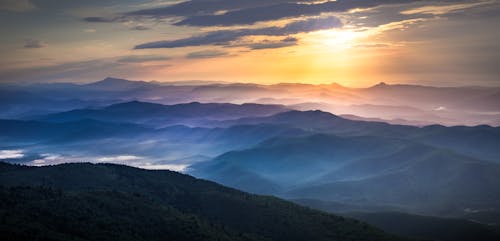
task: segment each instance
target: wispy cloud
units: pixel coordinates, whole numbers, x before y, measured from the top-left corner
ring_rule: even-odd
[[[24,44],[24,48],[42,48],[47,46],[47,44],[39,40],[33,39],[26,39]]]
[[[24,156],[24,154],[22,150],[0,150],[0,160],[5,159],[16,159],[23,158]]]
[[[319,18],[311,18],[292,22],[282,27],[249,28],[243,28],[231,30],[224,30],[214,31],[203,34],[181,39],[152,42],[138,45],[134,49],[161,48],[171,48],[208,45],[227,45],[231,42],[247,36],[286,36],[301,33],[310,32],[341,27],[342,23],[338,18],[331,16],[327,17]]]
[[[98,17],[94,16],[92,17],[87,17],[83,18],[84,21],[92,23],[104,23],[121,22],[127,22],[128,20],[128,18],[124,16],[118,17]]]
[[[141,25],[136,25],[138,26],[134,26],[129,29],[131,30],[135,30],[139,31],[150,30],[151,28]]]
[[[480,2],[465,3],[446,5],[426,5],[428,6],[419,7],[407,10],[400,12],[403,14],[430,14],[439,15],[446,14],[451,12],[458,11],[462,10],[479,6],[491,4],[496,2],[498,1],[478,1]]]
[[[196,59],[209,58],[213,58],[223,56],[227,56],[228,54],[228,52],[217,50],[206,50],[204,51],[200,51],[188,53],[186,56],[189,59]]]
[[[265,40],[258,42],[245,45],[251,49],[255,50],[262,49],[271,49],[288,47],[297,45],[298,41],[298,39],[293,37],[287,37],[287,38],[280,40],[276,41],[272,40]]]
[[[144,164],[139,165],[136,167],[140,168],[152,170],[169,170],[178,172],[182,172],[186,170],[188,166],[189,165],[183,164],[156,164],[146,163]]]
[[[122,163],[132,161],[137,161],[142,159],[142,157],[140,157],[132,155],[121,155],[117,156],[109,156],[97,158],[97,162],[114,163]]]
[[[126,155],[104,156],[80,156],[66,155],[54,153],[43,153],[45,154],[40,154],[40,158],[34,160],[30,162],[31,165],[35,165],[39,166],[60,164],[70,162],[87,162],[104,163],[129,164],[129,165],[133,164],[137,164],[145,160],[143,157],[132,155]]]
[[[163,18],[175,16],[184,18],[175,24],[180,25],[203,26],[225,26],[253,24],[257,22],[266,21],[305,16],[316,16],[323,13],[346,12],[354,9],[375,7],[380,5],[412,3],[421,0],[359,0],[355,1],[349,0],[324,1],[304,0],[275,0],[271,1],[267,0],[241,1],[228,0],[198,1],[191,0],[182,2],[165,7],[153,8],[130,12],[123,16],[140,16],[154,18]],[[119,21],[119,17],[114,19]]]
[[[126,56],[118,59],[117,61],[121,63],[142,63],[146,62],[163,61],[170,60],[171,58],[166,56],[148,55],[133,55],[129,56]]]
[[[40,158],[30,161],[27,165],[39,166],[54,165],[72,162],[82,162],[101,163],[105,163],[122,164],[146,169],[157,170],[169,170],[182,172],[190,165],[184,164],[157,162],[148,159],[144,157],[132,155],[124,155],[102,156],[78,156],[66,155],[51,153],[47,153],[45,154],[41,154]],[[8,157],[11,158],[15,157]]]

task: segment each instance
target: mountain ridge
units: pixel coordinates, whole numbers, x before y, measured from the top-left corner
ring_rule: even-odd
[[[0,167],[0,178],[2,185],[7,187],[26,186],[41,186],[85,194],[91,191],[118,191],[148,197],[164,205],[169,205],[182,213],[194,215],[211,223],[223,225],[236,232],[242,232],[252,234],[273,240],[344,240],[348,239],[359,240],[400,240],[359,222],[305,208],[276,198],[252,195],[233,189],[221,186],[213,182],[201,180],[185,175],[168,171],[149,171],[125,166],[108,164],[91,164],[85,163],[40,167],[21,167],[3,163]]]

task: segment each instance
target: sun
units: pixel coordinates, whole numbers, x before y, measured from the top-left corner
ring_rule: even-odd
[[[323,31],[319,32],[320,36],[318,36],[319,40],[320,41],[325,45],[329,46],[333,46],[341,48],[350,48],[356,43],[357,39],[361,37],[361,33],[350,30],[326,30],[328,31]]]

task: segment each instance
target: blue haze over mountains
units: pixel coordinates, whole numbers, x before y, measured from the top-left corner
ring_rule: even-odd
[[[500,217],[500,126],[500,88],[466,87],[442,88],[421,86],[380,84],[369,88],[356,89],[335,85],[276,84],[272,85],[215,83],[210,82],[168,83],[146,82],[108,78],[98,82],[80,85],[61,83],[26,85],[0,85],[0,161],[33,165],[49,165],[70,162],[109,162],[153,169],[172,169],[248,192],[277,196],[319,209],[370,219],[354,212],[399,212],[444,217],[466,218],[481,223],[498,223]]]

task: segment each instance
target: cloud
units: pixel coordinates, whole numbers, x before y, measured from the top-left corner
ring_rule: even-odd
[[[309,18],[309,19],[292,22],[282,27],[250,28],[245,28],[230,30],[224,30],[214,31],[203,34],[181,39],[174,40],[160,41],[147,43],[135,46],[135,49],[162,48],[171,48],[208,45],[227,45],[231,42],[247,36],[284,36],[301,33],[341,27],[342,23],[338,18],[331,16],[330,17],[316,18]]]
[[[161,19],[168,18],[182,18],[176,22],[175,25],[205,26],[220,26],[249,25],[257,22],[308,16],[318,16],[324,13],[339,13],[361,8],[365,9],[385,5],[403,4],[426,1],[437,2],[429,0],[343,0],[329,1],[307,0],[197,0],[189,0],[166,6],[159,7],[140,10],[130,12],[116,16],[108,17],[88,17],[83,19],[88,22],[122,22],[134,19],[139,20],[143,18]],[[440,2],[458,2],[466,0],[443,0]]]
[[[98,31],[95,29],[85,29],[84,32],[89,33],[94,33]]]
[[[139,168],[151,170],[167,170],[179,172],[183,172],[187,170],[188,165],[184,164],[156,164],[147,163],[138,165],[136,166]]]
[[[27,0],[1,0],[0,3],[0,10],[15,12],[26,12],[31,11],[37,9],[37,8],[31,1]]]
[[[191,16],[205,14],[215,14],[221,11],[236,10],[246,8],[251,8],[265,6],[273,4],[290,2],[290,0],[189,0],[187,1],[182,1],[178,3],[163,7],[145,9],[131,12],[127,15],[144,16],[157,17],[180,16]],[[301,2],[312,2],[316,0],[304,0]]]
[[[400,12],[403,14],[428,14],[441,15],[466,9],[485,5],[489,5],[493,3],[495,3],[495,1],[481,1],[479,2],[465,3],[446,5],[435,5],[419,7],[412,9],[407,10]]]
[[[39,158],[33,160],[26,164],[35,166],[39,166],[54,165],[71,162],[77,163],[78,162],[106,163],[122,164],[129,165],[141,168],[153,170],[169,170],[181,172],[185,170],[188,166],[188,164],[162,163],[150,162],[152,161],[144,157],[132,155],[97,156],[76,156],[49,153],[45,154],[41,154]]]
[[[124,155],[102,156],[79,156],[51,153],[39,154],[39,158],[32,160],[28,164],[35,166],[55,165],[64,163],[73,162],[83,162],[104,163],[108,163],[125,164],[135,166],[142,164],[147,160],[143,157],[132,155]]]
[[[104,23],[123,22],[128,22],[132,20],[134,20],[135,19],[131,17],[126,15],[120,15],[122,16],[104,17],[95,16],[87,17],[83,18],[83,21],[91,23]]]
[[[32,39],[29,39],[25,40],[24,48],[42,48],[47,46],[46,44],[39,40]]]
[[[208,50],[204,51],[192,52],[186,55],[187,58],[192,59],[209,58],[213,58],[223,56],[227,56],[228,54],[227,52],[216,50]]]
[[[266,40],[256,43],[245,45],[251,49],[255,50],[262,49],[271,49],[287,47],[293,46],[297,45],[298,39],[296,38],[291,37],[287,37],[287,38],[277,41]]]
[[[25,157],[22,150],[0,150],[0,160],[5,159],[17,159]]]
[[[140,157],[132,155],[120,155],[118,156],[112,156],[100,157],[96,159],[98,161],[96,162],[114,163],[121,163],[131,161],[135,161],[143,159]]]
[[[170,57],[163,56],[147,55],[133,55],[129,56],[126,56],[119,59],[117,61],[121,63],[142,63],[146,62],[163,61],[170,60]]]
[[[150,28],[142,25],[138,25],[138,26],[131,27],[130,30],[135,30],[139,31],[150,30]]]
[[[325,1],[321,2],[313,1],[306,3],[303,1],[270,1],[266,4],[262,4],[251,6],[241,6],[235,9],[231,9],[223,14],[212,14],[214,13],[184,15],[186,18],[176,23],[176,25],[206,26],[225,26],[253,24],[262,21],[266,21],[305,16],[316,16],[323,13],[340,12],[345,12],[359,8],[369,8],[389,4],[398,4],[416,2],[421,0],[339,0],[335,1]],[[154,16],[159,17],[171,15],[178,15],[171,11],[176,5],[170,7],[138,11],[130,14]]]
[[[106,23],[115,22],[116,20],[116,18],[112,18],[98,17],[87,17],[83,19],[84,21],[94,23]]]
[[[389,44],[381,43],[369,43],[365,44],[360,44],[354,45],[354,47],[363,48],[381,48],[390,47],[390,45]]]
[[[359,29],[366,28],[370,28],[379,27],[383,25],[391,24],[395,24],[411,20],[424,19],[431,19],[435,17],[434,15],[421,13],[407,14],[401,13],[406,10],[410,6],[402,5],[387,5],[376,8],[364,10],[346,14],[342,14],[342,20],[346,22],[346,25],[355,26]]]

